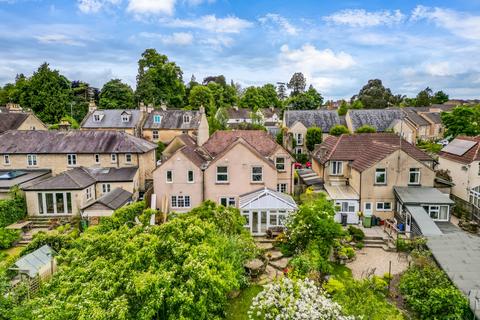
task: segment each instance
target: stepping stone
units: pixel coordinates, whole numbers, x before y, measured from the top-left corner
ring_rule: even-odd
[[[283,256],[283,255],[280,251],[276,250],[270,250],[272,251],[267,251],[265,255],[270,261],[273,261],[281,259]]]
[[[267,266],[264,273],[260,276],[258,281],[257,283],[261,285],[273,282],[276,279],[282,278],[283,277],[283,273],[273,267],[269,265],[267,265]]]
[[[273,249],[273,244],[268,242],[264,243],[263,242],[261,243],[256,243],[256,246],[260,249],[264,250],[268,250]]]
[[[282,270],[286,268],[290,259],[288,258],[282,258],[276,261],[272,261],[268,264],[279,270]]]

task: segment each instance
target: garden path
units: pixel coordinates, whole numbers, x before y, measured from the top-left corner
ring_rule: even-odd
[[[399,274],[406,270],[409,264],[408,257],[405,253],[397,252],[388,252],[380,248],[364,248],[356,252],[356,258],[353,262],[348,262],[346,266],[352,270],[352,274],[354,278],[359,279],[365,278],[373,274],[378,276],[382,276],[389,272],[390,263],[391,261],[391,275]]]

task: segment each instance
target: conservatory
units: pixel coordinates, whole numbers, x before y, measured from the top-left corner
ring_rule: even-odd
[[[269,228],[283,226],[286,218],[289,214],[297,210],[297,206],[294,200],[290,195],[265,188],[247,194],[241,195],[239,201],[239,208],[241,213],[246,219],[245,227],[254,235],[264,235]]]

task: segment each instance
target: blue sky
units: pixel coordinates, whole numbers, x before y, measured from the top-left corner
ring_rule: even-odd
[[[0,84],[11,82],[17,73],[30,74],[45,60],[72,80],[82,80],[99,87],[111,78],[120,78],[134,87],[138,59],[145,48],[155,48],[181,66],[186,82],[193,73],[199,80],[208,75],[222,74],[244,86],[287,81],[294,72],[301,71],[307,76],[308,83],[313,85],[328,99],[350,98],[371,78],[380,78],[395,93],[414,95],[426,86],[449,93],[451,97],[462,98],[480,97],[480,0],[434,1],[366,1],[206,0],[75,0],[68,1],[36,0],[0,0]]]

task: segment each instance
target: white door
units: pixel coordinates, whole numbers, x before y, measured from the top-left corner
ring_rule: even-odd
[[[408,212],[406,212],[405,215],[405,232],[410,233],[411,231],[411,214]]]
[[[367,216],[372,216],[373,212],[372,202],[365,202],[364,205],[364,215]]]

